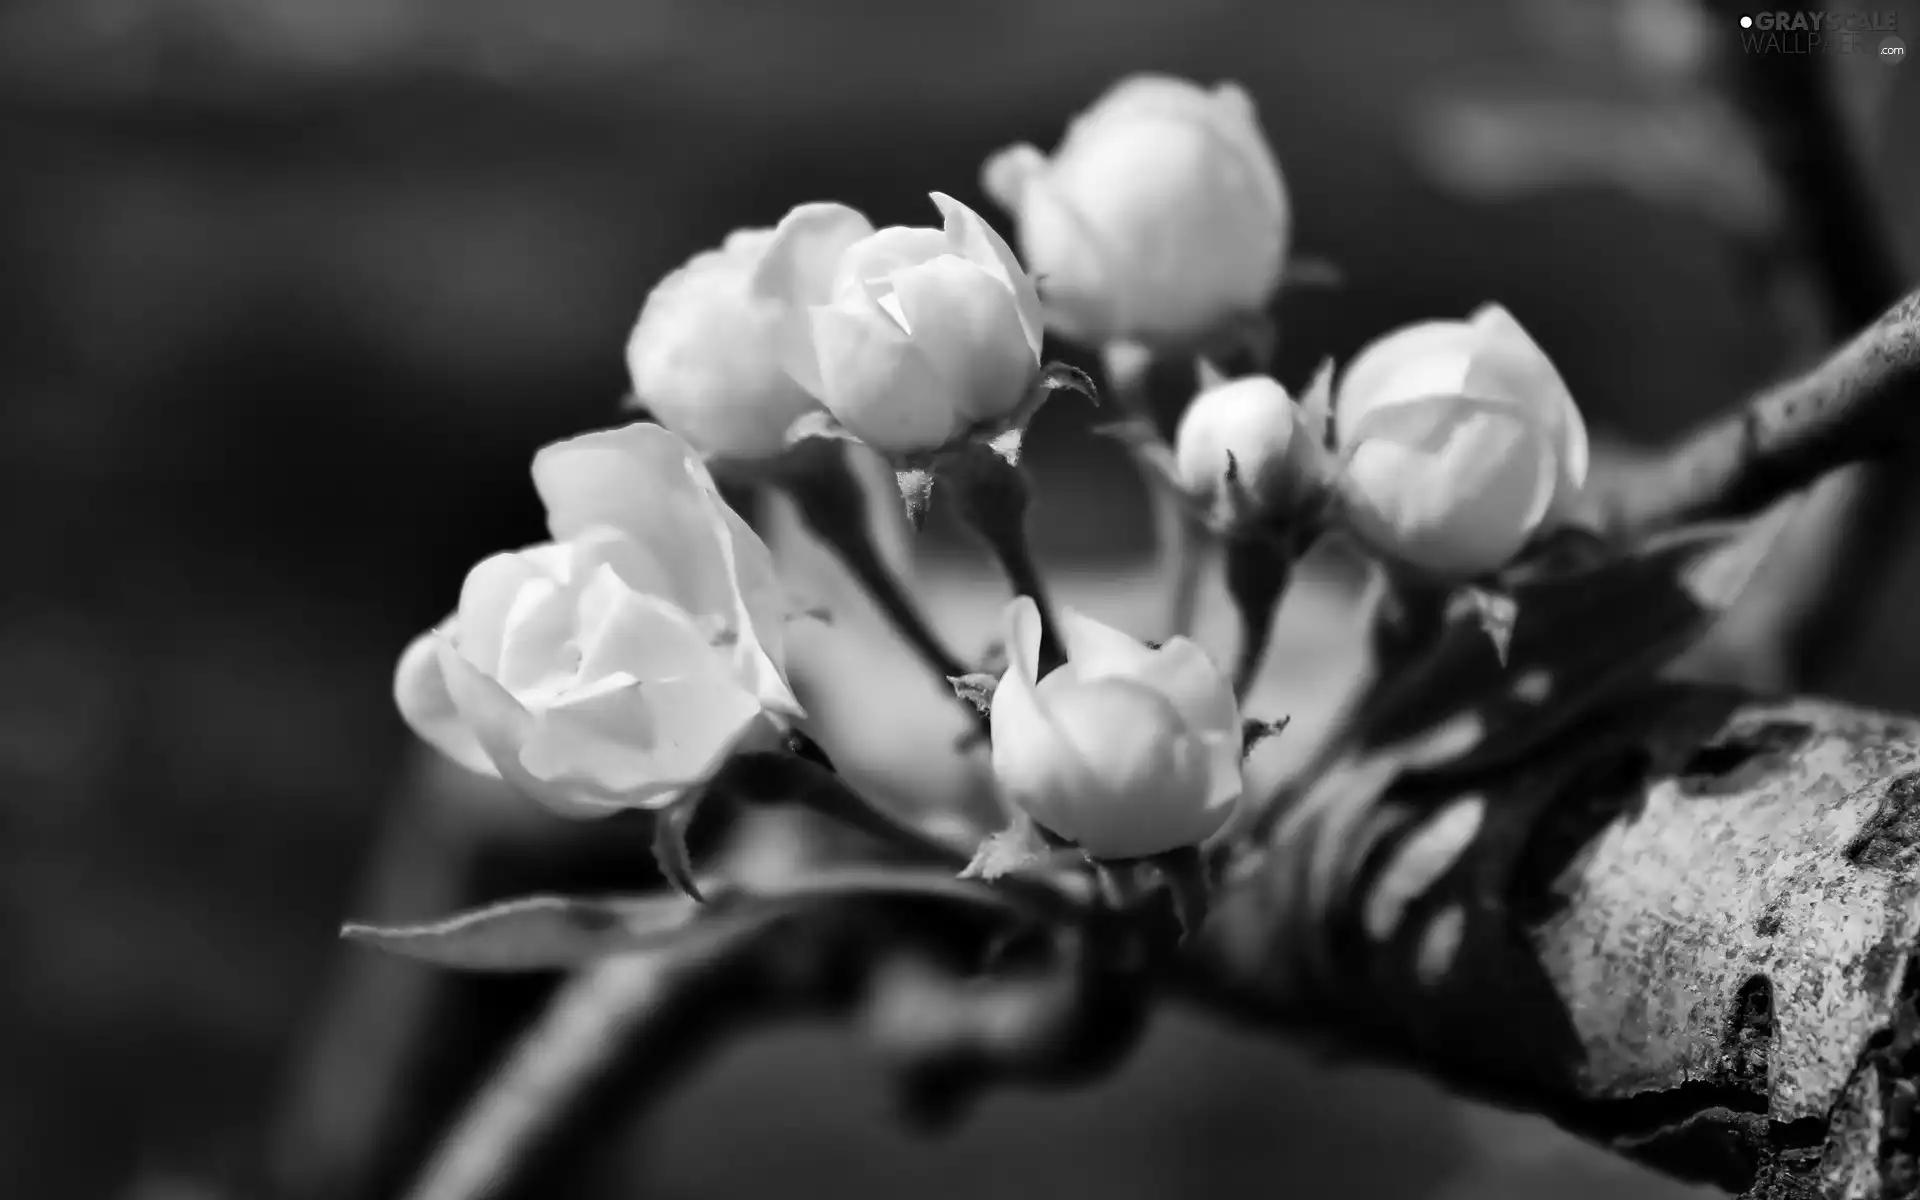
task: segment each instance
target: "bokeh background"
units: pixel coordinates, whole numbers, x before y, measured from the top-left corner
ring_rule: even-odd
[[[984,154],[1015,139],[1051,145],[1068,117],[1120,74],[1149,68],[1248,86],[1289,179],[1301,251],[1338,265],[1344,285],[1283,294],[1276,373],[1291,384],[1394,324],[1503,300],[1555,356],[1597,431],[1632,443],[1665,437],[1787,367],[1725,228],[1752,219],[1738,155],[1667,69],[1728,32],[1661,23],[1660,4],[1056,0],[12,0],[0,9],[0,276],[9,295],[0,343],[0,938],[0,1194],[44,1200],[385,1196],[547,980],[438,981],[405,964],[369,976],[333,938],[343,917],[424,918],[457,901],[645,874],[643,842],[582,838],[462,789],[423,763],[389,704],[390,665],[407,638],[443,614],[473,559],[540,534],[526,463],[537,444],[613,421],[627,328],[653,281],[691,252],[808,199],[840,198],[888,224],[928,219],[927,190],[948,190],[992,215],[975,178]],[[1136,1061],[1107,1086],[1069,1096],[995,1098],[955,1133],[927,1143],[893,1123],[877,1069],[833,1030],[784,1030],[736,1047],[644,1126],[591,1142],[535,1195],[569,1197],[1227,1195],[1318,1197],[1676,1196],[1688,1194],[1524,1119],[1456,1102],[1418,1079],[1337,1064],[1169,1013]],[[1077,602],[1122,621],[1139,608],[1147,509],[1125,460],[1064,403],[1048,412],[1033,458],[1045,495],[1039,546]],[[1920,68],[1837,63],[1896,241],[1911,264],[1920,230]],[[1878,704],[1920,705],[1920,650],[1901,588],[1889,588],[1831,689]],[[1274,688],[1301,715],[1346,662],[1327,648],[1344,584],[1329,578],[1289,608]],[[936,529],[923,564],[930,600],[955,642],[984,637],[995,599],[973,552]],[[1610,183],[1547,152],[1612,137],[1640,164]],[[1530,159],[1492,113],[1550,114]],[[325,1015],[351,994],[374,1018],[343,1034]],[[327,1174],[359,1147],[375,1146],[371,1174]],[[1645,9],[1629,27],[1602,10]]]

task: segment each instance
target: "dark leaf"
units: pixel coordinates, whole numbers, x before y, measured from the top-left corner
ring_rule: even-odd
[[[964,849],[924,827],[904,821],[873,802],[836,773],[827,757],[807,738],[800,744],[812,752],[804,754],[782,751],[760,751],[737,754],[727,763],[712,785],[730,797],[753,804],[791,804],[805,807],[851,828],[865,832],[893,848],[927,861],[956,863],[964,857]]]
[[[1122,912],[1142,912],[1157,904],[1165,904],[1165,912],[1175,920],[1181,941],[1204,924],[1210,905],[1211,885],[1205,856],[1198,847],[1190,846],[1143,858],[1124,860],[1093,860],[1097,879],[1108,905]]]
[[[1195,360],[1195,370],[1198,392],[1204,392],[1213,390],[1230,382],[1230,377],[1210,360],[1203,357]]]
[[[1098,390],[1092,378],[1085,372],[1066,363],[1055,361],[1043,366],[1038,386],[1045,391],[1071,390],[1085,397],[1097,405],[1100,399]]]
[[[1429,649],[1383,680],[1355,718],[1361,751],[1407,743],[1448,725],[1468,732],[1442,762],[1421,764],[1430,770],[1471,771],[1512,760],[1590,710],[1599,701],[1654,675],[1698,640],[1737,599],[1798,506],[1785,503],[1755,521],[1697,526],[1662,535],[1636,550],[1590,570],[1519,582],[1510,591],[1518,612],[1505,664],[1486,653],[1485,634],[1476,623],[1453,623]]]
[[[392,926],[348,924],[341,936],[411,958],[455,968],[479,971],[523,971],[564,969],[613,953],[642,951],[666,945],[683,936],[705,909],[687,895],[662,894],[636,897],[600,898],[537,896],[504,902],[434,922]]]
[[[1254,718],[1246,718],[1242,724],[1243,749],[1242,754],[1243,760],[1251,755],[1257,746],[1285,729],[1292,719],[1288,716],[1271,721]]]

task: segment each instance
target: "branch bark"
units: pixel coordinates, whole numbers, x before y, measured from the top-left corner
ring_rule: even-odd
[[[1595,480],[1590,499],[1604,529],[1621,535],[1674,526],[1686,521],[1747,515],[1849,463],[1885,458],[1910,450],[1920,427],[1920,291],[1905,296],[1812,371],[1761,392],[1748,403],[1712,421],[1662,455],[1623,466]]]
[[[1516,769],[1485,778],[1408,774],[1387,789],[1382,773],[1359,767],[1280,842],[1248,849],[1237,864],[1185,981],[1201,998],[1262,1024],[1327,1033],[1349,1050],[1425,1070],[1469,1095],[1548,1115],[1566,1128],[1671,1174],[1769,1200],[1832,1195],[1878,1200],[1920,1195],[1920,972],[1915,953],[1920,924],[1920,722],[1816,700],[1757,701],[1727,690],[1664,684],[1605,711]]]

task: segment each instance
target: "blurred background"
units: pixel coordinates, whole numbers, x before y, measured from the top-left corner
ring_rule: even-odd
[[[1121,74],[1148,69],[1247,85],[1288,177],[1300,252],[1338,265],[1343,286],[1283,293],[1276,374],[1290,385],[1393,325],[1502,300],[1555,357],[1597,432],[1628,443],[1662,439],[1790,367],[1729,233],[1771,219],[1736,137],[1683,78],[1728,30],[1671,22],[1662,2],[975,0],[12,0],[0,7],[0,275],[12,297],[0,335],[0,521],[11,562],[0,597],[0,1194],[41,1200],[262,1198],[300,1176],[310,1196],[386,1197],[548,980],[437,981],[405,964],[360,983],[334,932],[344,917],[408,920],[517,891],[645,877],[644,841],[582,838],[485,796],[417,797],[460,789],[425,765],[390,705],[391,665],[407,638],[445,614],[472,560],[541,536],[526,464],[539,443],[615,421],[627,327],[661,274],[737,225],[770,225],[794,202],[839,198],[887,224],[930,220],[926,191],[948,190],[998,221],[976,181],[985,154],[1017,139],[1051,146],[1070,115]],[[1525,1119],[1461,1104],[1416,1079],[1344,1066],[1168,1013],[1136,1060],[1105,1087],[1063,1097],[997,1096],[953,1135],[923,1142],[892,1122],[876,1069],[833,1030],[784,1030],[736,1047],[644,1126],[592,1145],[544,1197],[822,1195],[836,1198],[1281,1193],[1303,1198],[1689,1195]],[[1147,553],[1147,509],[1131,467],[1064,402],[1049,407],[1032,457],[1045,494],[1039,546],[1075,602],[1124,620]],[[1920,244],[1920,68],[1835,63],[1868,168],[1906,263]],[[1920,564],[1906,561],[1829,688],[1878,705],[1920,706],[1920,642],[1904,605]],[[1349,664],[1327,646],[1341,607],[1332,580],[1288,608],[1274,693],[1307,720],[1315,688]],[[925,566],[930,601],[955,639],[984,639],[995,599],[973,551],[936,529]],[[326,1016],[350,994],[372,1018],[344,1034]],[[436,1014],[426,1045],[401,1042],[423,1011]],[[328,1175],[358,1147],[381,1166]]]

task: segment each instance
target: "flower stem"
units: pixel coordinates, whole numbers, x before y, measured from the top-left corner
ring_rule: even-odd
[[[1170,587],[1164,626],[1167,638],[1191,634],[1196,624],[1203,557],[1204,533],[1175,495],[1149,478],[1148,499],[1152,515],[1154,544]],[[1152,360],[1145,348],[1126,343],[1113,343],[1103,351],[1103,369],[1109,389],[1128,417],[1157,428],[1148,384]]]
[[[1039,571],[1031,553],[1025,527],[1031,486],[1021,468],[983,445],[972,444],[942,457],[935,477],[951,497],[961,518],[995,557],[1015,594],[1033,599],[1043,619],[1038,671],[1042,675],[1067,661],[1058,640],[1057,624]]]
[[[777,481],[794,500],[804,522],[831,549],[870,596],[883,615],[920,658],[944,679],[966,674],[968,669],[941,643],[900,578],[881,553],[869,521],[868,500],[848,458],[854,448],[844,443],[821,439],[799,443],[791,450]]]

